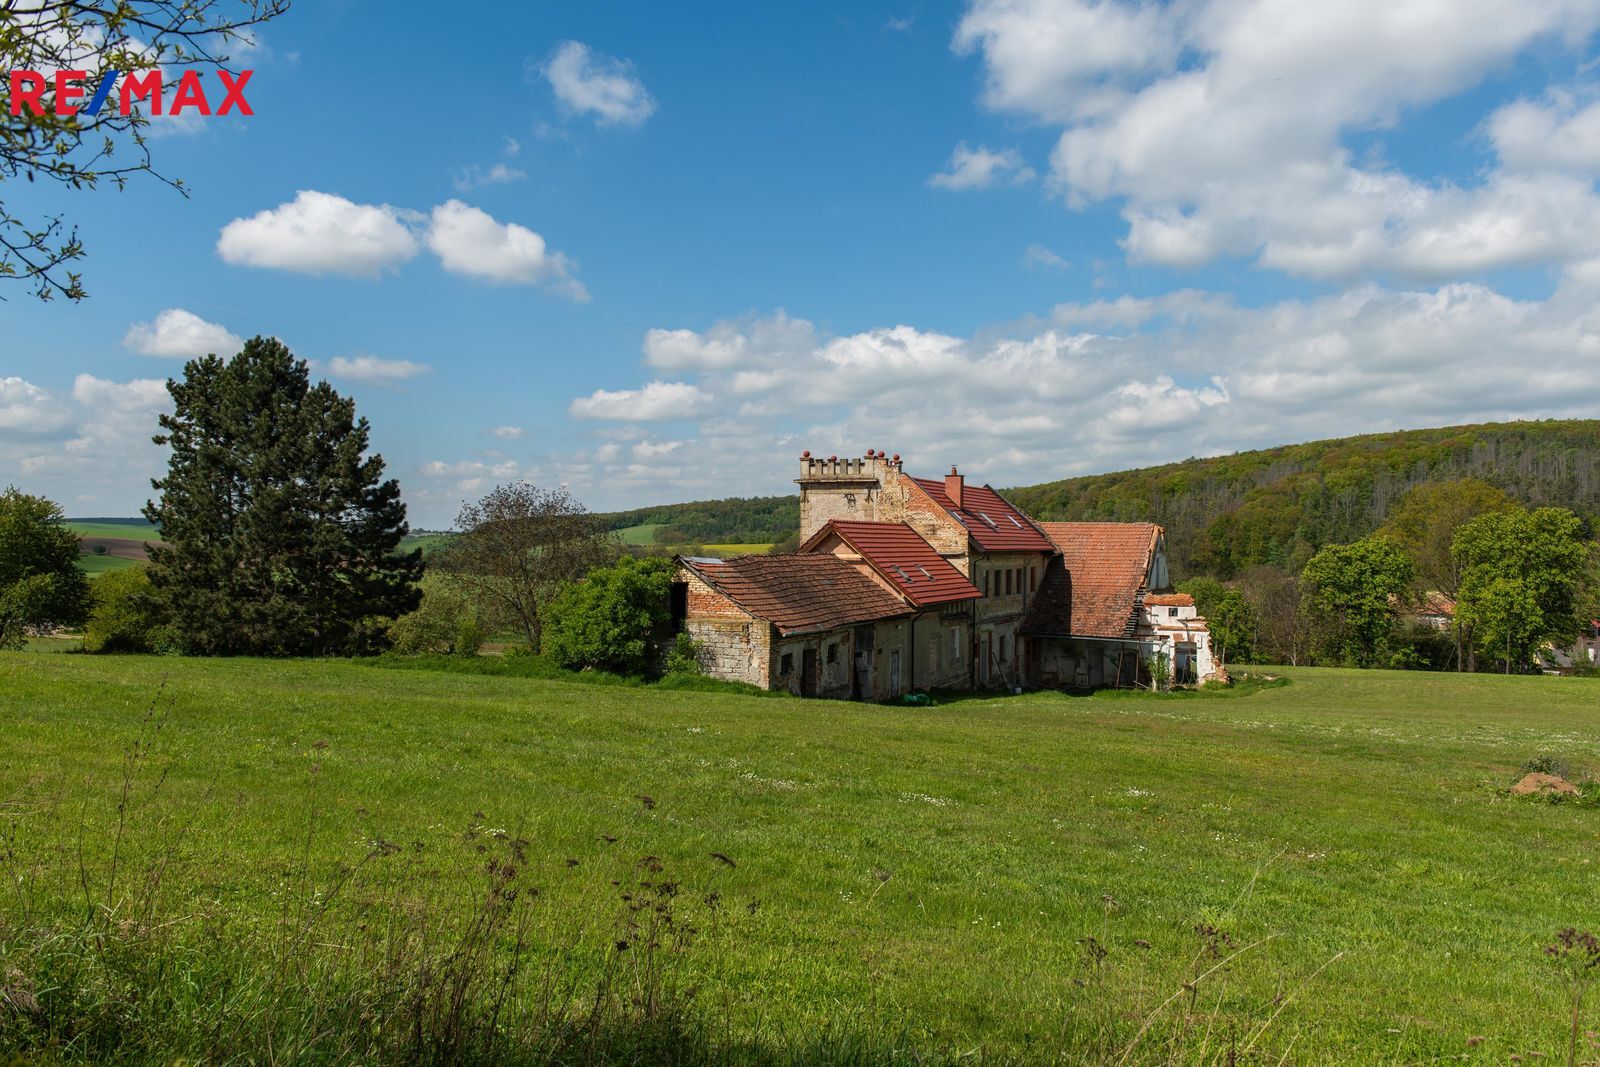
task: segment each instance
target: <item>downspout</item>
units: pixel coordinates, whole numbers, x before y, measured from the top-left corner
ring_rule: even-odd
[[[915,627],[918,615],[913,614],[910,620],[908,641],[909,649],[908,657],[909,677],[909,685],[905,691],[912,692],[916,690],[915,668],[916,664],[916,650]]]

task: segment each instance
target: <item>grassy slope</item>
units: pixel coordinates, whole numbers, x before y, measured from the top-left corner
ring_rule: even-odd
[[[157,540],[160,532],[154,525],[140,518],[123,519],[67,520],[63,525],[81,537],[119,538],[145,540]]]
[[[85,798],[100,833],[112,819],[124,748],[161,685],[172,707],[156,752],[175,761],[165,803],[199,809],[185,885],[244,910],[269,915],[283,873],[306,848],[307,768],[319,763],[318,862],[356,859],[364,839],[446,842],[477,812],[532,839],[549,908],[590,916],[626,863],[651,852],[696,890],[715,887],[729,900],[761,899],[732,948],[705,958],[703,1001],[726,1006],[741,1027],[887,1024],[924,1043],[1022,1054],[1042,1043],[1087,1041],[1074,1027],[1109,997],[1127,1039],[1142,1011],[1167,997],[1195,950],[1194,923],[1213,922],[1246,941],[1277,935],[1243,960],[1224,991],[1229,1008],[1254,1012],[1280,990],[1299,991],[1266,1040],[1272,1063],[1292,1039],[1297,1060],[1416,1061],[1463,1052],[1468,1036],[1487,1035],[1486,1055],[1562,1048],[1561,999],[1539,950],[1558,926],[1594,924],[1600,811],[1504,799],[1495,792],[1535,752],[1592,753],[1600,743],[1600,687],[1583,680],[1296,670],[1293,685],[1240,697],[1054,696],[972,700],[915,710],[691,693],[641,692],[493,677],[376,670],[359,665],[0,654],[8,743],[0,753],[0,797],[42,797],[22,837],[70,839]],[[1092,934],[1112,950],[1098,978],[1085,965],[1079,939]],[[441,876],[426,853],[411,874],[422,888]],[[715,849],[737,860],[732,870],[706,858]],[[1345,954],[1308,985],[1300,984],[1338,952]]]

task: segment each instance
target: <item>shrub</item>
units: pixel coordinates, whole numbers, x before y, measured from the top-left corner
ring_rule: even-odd
[[[700,676],[704,673],[702,660],[703,646],[694,640],[686,633],[679,633],[668,651],[664,665],[664,674],[671,675]]]
[[[94,601],[90,617],[85,629],[84,650],[91,652],[120,653],[162,652],[175,650],[173,636],[165,625],[159,601],[146,571],[142,566],[103,573],[93,584]]]
[[[595,669],[630,675],[650,675],[656,665],[657,647],[670,628],[669,597],[672,566],[670,560],[621,558],[614,566],[593,570],[584,581],[568,584],[548,606],[542,639],[543,651],[558,665],[569,670]]]
[[[422,583],[423,599],[417,609],[397,619],[389,626],[388,635],[393,651],[408,655],[437,654],[478,655],[485,640],[485,627],[479,611],[466,594],[450,581],[429,575]]]

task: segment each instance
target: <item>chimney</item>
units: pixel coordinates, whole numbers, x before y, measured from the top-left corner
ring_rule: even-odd
[[[963,507],[963,494],[964,478],[958,472],[956,466],[952,465],[949,473],[944,480],[944,490],[947,496],[958,510]]]

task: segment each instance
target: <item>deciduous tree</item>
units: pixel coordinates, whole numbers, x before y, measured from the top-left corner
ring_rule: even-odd
[[[1399,546],[1384,536],[1372,535],[1350,544],[1326,546],[1308,561],[1303,572],[1314,615],[1323,629],[1321,644],[1335,659],[1361,666],[1374,666],[1384,660],[1399,603],[1409,589],[1414,576],[1414,563]]]
[[[1400,498],[1391,508],[1380,532],[1401,546],[1416,561],[1416,595],[1437,591],[1454,600],[1460,594],[1461,566],[1450,547],[1458,528],[1479,515],[1512,510],[1519,506],[1505,493],[1482,479],[1465,478],[1416,485]],[[1452,622],[1458,670],[1467,670],[1466,646],[1471,644],[1470,621],[1458,612]]]
[[[562,585],[615,558],[621,546],[565,487],[542,490],[526,482],[499,486],[478,501],[464,505],[457,519],[458,532],[439,553],[432,563],[481,604],[486,615],[498,615],[513,620],[532,649],[540,648],[543,605]]]
[[[87,618],[90,602],[89,583],[78,567],[79,538],[63,525],[60,506],[43,497],[28,495],[12,486],[0,494],[0,648],[21,646],[25,631],[79,625]]]
[[[1580,518],[1564,508],[1546,507],[1530,511],[1522,509],[1484,514],[1463,525],[1454,537],[1451,550],[1462,573],[1458,610],[1476,629],[1477,646],[1488,654],[1502,658],[1505,672],[1526,668],[1538,648],[1547,642],[1566,643],[1575,636],[1578,626],[1578,609],[1589,563],[1589,552]]]
[[[1256,611],[1241,591],[1212,578],[1201,577],[1187,580],[1176,587],[1194,598],[1198,613],[1206,619],[1220,665],[1225,666],[1228,661],[1249,662],[1255,657],[1254,641],[1261,622]]]
[[[163,432],[153,440],[172,448],[166,477],[152,482],[162,496],[145,507],[145,516],[160,526],[166,546],[150,549],[151,577],[178,640],[186,651],[203,654],[350,655],[365,652],[381,639],[382,621],[416,608],[422,555],[397,551],[408,529],[398,483],[384,477],[384,460],[368,452],[369,423],[355,415],[355,404],[324,382],[311,384],[307,365],[276,339],[256,337],[227,362],[213,355],[187,363],[183,379],[167,382],[176,410],[159,418]]]

